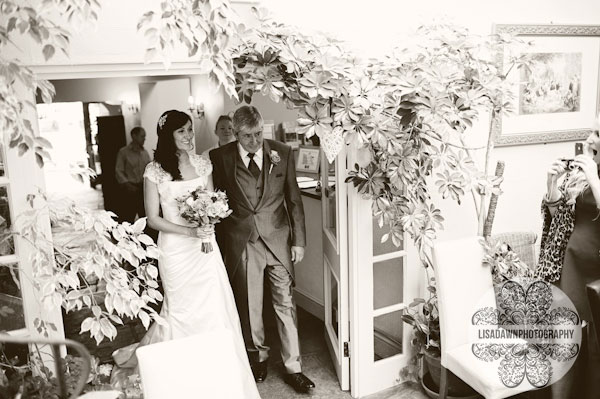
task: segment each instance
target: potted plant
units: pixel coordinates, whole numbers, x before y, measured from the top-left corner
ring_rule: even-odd
[[[420,380],[423,387],[431,396],[436,397],[439,390],[441,374],[441,346],[439,317],[437,305],[437,298],[434,278],[430,278],[427,289],[429,294],[428,299],[417,298],[404,309],[402,320],[413,327],[413,337],[411,341],[416,353],[411,362],[401,373],[404,379]],[[448,370],[448,396],[453,397],[469,398],[478,395],[472,388]]]

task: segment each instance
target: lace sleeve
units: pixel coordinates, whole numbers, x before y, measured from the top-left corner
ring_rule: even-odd
[[[194,166],[197,175],[203,177],[210,176],[212,172],[212,163],[207,155],[197,155],[195,154],[190,157],[191,162]]]
[[[162,169],[162,168],[158,163],[154,162],[150,162],[146,167],[143,176],[157,185],[165,181],[171,180],[170,175]]]

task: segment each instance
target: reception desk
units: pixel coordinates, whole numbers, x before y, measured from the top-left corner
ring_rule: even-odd
[[[304,259],[295,266],[296,283],[295,288],[295,296],[297,305],[310,313],[323,320],[324,316],[323,267],[322,228],[321,193],[316,192],[314,188],[302,189],[302,199],[305,213],[306,233],[307,240]]]

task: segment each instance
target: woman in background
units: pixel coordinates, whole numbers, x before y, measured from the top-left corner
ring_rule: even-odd
[[[218,138],[218,145],[219,147],[237,140],[236,139],[233,130],[232,119],[227,115],[222,115],[218,118],[215,129],[215,133]]]
[[[558,179],[570,170],[565,159],[559,159],[554,162],[548,172],[547,182],[548,190],[543,202],[544,226],[541,243],[540,259],[537,275],[547,281],[552,282],[568,296],[576,308],[581,320],[587,321],[587,328],[582,330],[582,345],[578,357],[570,371],[561,379],[542,392],[542,397],[563,398],[598,398],[600,394],[600,354],[595,329],[599,327],[594,325],[586,293],[586,284],[600,279],[600,179],[599,175],[600,153],[600,115],[591,133],[583,145],[583,153],[576,156],[572,163],[572,172],[568,173],[562,185],[558,187]]]
[[[236,141],[236,138],[233,131],[233,126],[231,117],[227,115],[221,115],[218,119],[215,126],[215,134],[218,138],[217,144],[209,148],[203,152],[203,155],[208,156],[208,153],[212,150],[222,146],[231,142]]]

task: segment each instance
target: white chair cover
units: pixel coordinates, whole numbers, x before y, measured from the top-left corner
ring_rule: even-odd
[[[436,243],[433,249],[441,336],[441,364],[459,377],[487,399],[505,398],[532,389],[532,386],[525,382],[515,388],[507,388],[498,377],[498,362],[486,362],[475,357],[472,352],[469,336],[473,316],[476,311],[487,306],[496,308],[496,302],[490,268],[482,264],[483,250],[479,236]]]
[[[136,350],[144,395],[144,399],[158,399],[173,398],[188,399],[211,398],[244,398],[240,383],[230,383],[242,381],[239,368],[231,365],[231,359],[235,358],[233,335],[229,330],[223,329],[141,347]]]

